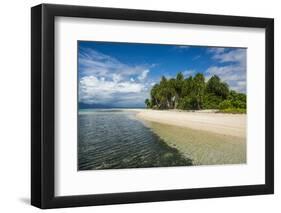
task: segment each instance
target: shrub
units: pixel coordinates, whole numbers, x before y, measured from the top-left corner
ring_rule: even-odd
[[[186,97],[180,99],[179,101],[178,108],[181,109],[186,110],[195,109],[196,107],[196,99],[191,97],[186,96]]]
[[[222,101],[219,105],[219,109],[221,110],[231,108],[233,108],[232,102],[229,100],[226,100]]]
[[[220,102],[221,104],[222,98],[218,96],[217,96],[214,94],[206,94],[204,97],[203,104],[203,108],[206,109],[218,109],[219,107]]]
[[[228,109],[223,109],[218,112],[226,113],[237,114],[242,114],[246,113],[246,109],[236,108],[226,108]]]

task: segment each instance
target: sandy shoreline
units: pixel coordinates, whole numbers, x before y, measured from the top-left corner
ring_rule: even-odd
[[[166,124],[175,126],[184,127],[196,130],[202,130],[218,134],[233,136],[237,137],[246,138],[246,114],[228,114],[209,112],[211,111],[205,112],[188,112],[178,111],[162,110],[137,109],[133,110],[138,112],[136,116],[143,120],[161,123],[162,124]]]

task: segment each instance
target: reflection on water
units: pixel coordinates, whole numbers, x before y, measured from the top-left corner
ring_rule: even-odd
[[[155,133],[141,122],[135,118],[135,112],[116,110],[84,110],[79,112],[79,125],[78,129],[79,134],[78,147],[78,170],[105,169],[128,168],[164,167],[169,166],[183,166],[192,165],[192,161],[188,158],[180,154],[178,150],[169,146]]]

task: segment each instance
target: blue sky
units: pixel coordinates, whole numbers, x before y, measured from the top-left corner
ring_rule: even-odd
[[[245,93],[246,91],[246,49],[242,48],[227,48],[198,46],[178,45],[144,44],[107,42],[78,41],[78,70],[79,92],[79,102],[87,104],[96,104],[105,105],[109,107],[144,107],[144,100],[149,97],[149,93],[152,86],[157,83],[163,75],[168,78],[175,77],[178,72],[182,72],[187,77],[199,73],[203,73],[207,79],[216,74],[224,81],[228,83],[231,89]]]

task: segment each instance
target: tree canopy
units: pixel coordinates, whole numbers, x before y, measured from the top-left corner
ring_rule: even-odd
[[[189,110],[212,109],[228,110],[233,109],[240,112],[240,111],[245,112],[246,108],[246,95],[229,89],[229,85],[221,80],[217,75],[212,76],[208,81],[205,81],[205,76],[201,73],[197,73],[194,77],[190,76],[188,78],[184,78],[184,76],[180,71],[175,78],[168,79],[163,75],[159,83],[153,86],[150,92],[150,99],[146,99],[145,102],[147,108],[158,109],[178,109]]]

